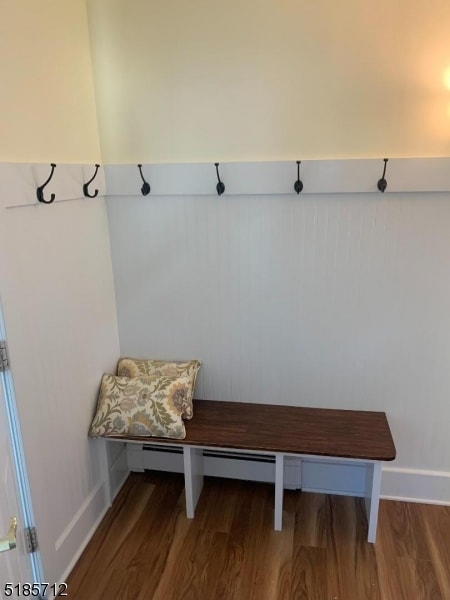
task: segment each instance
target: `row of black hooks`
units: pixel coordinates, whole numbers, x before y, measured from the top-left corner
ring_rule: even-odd
[[[387,182],[385,178],[386,172],[387,163],[389,159],[385,157],[384,162],[384,167],[383,171],[382,178],[377,181],[377,187],[380,192],[384,193],[387,187]],[[297,194],[300,194],[302,191],[304,186],[302,181],[300,178],[300,169],[301,161],[296,161],[297,167],[297,179],[294,184],[294,189]],[[215,163],[216,170],[218,181],[216,188],[218,195],[222,195],[225,190],[225,184],[221,181],[219,173],[219,163]]]
[[[137,167],[138,167],[143,184],[141,188],[141,193],[145,196],[149,194],[151,190],[151,186],[145,179],[142,170],[142,164],[138,164]],[[225,191],[225,184],[221,181],[219,171],[219,163],[214,163],[216,171],[218,182],[216,186],[217,194],[222,195]]]
[[[55,194],[50,194],[50,199],[46,200],[44,196],[44,190],[52,178],[57,164],[51,162],[51,172],[48,178],[42,185],[37,188],[36,192],[38,201],[47,204],[54,202],[55,198]],[[98,188],[91,194],[89,190],[89,185],[93,182],[97,175],[100,165],[95,163],[95,171],[90,180],[83,184],[83,193],[85,197],[93,198],[98,195]],[[384,158],[384,165],[382,177],[377,181],[377,187],[380,192],[384,193],[387,187],[386,172],[388,158]],[[151,186],[146,180],[142,171],[142,164],[137,165],[143,183],[141,187],[141,192],[144,197],[151,193]],[[294,184],[294,191],[299,195],[302,191],[304,186],[300,176],[300,169],[301,161],[296,161],[297,167],[297,179]],[[214,163],[216,170],[218,182],[216,186],[216,191],[219,196],[225,192],[225,184],[221,181],[219,171],[219,163]]]
[[[50,204],[54,202],[55,198],[55,194],[51,193],[50,199],[45,199],[44,194],[44,189],[52,179],[56,165],[55,163],[51,163],[51,171],[49,176],[45,182],[40,186],[37,187],[36,192],[37,198],[39,202],[46,204]],[[95,170],[94,174],[90,180],[83,184],[83,193],[85,197],[93,198],[97,196],[100,190],[96,189],[92,195],[89,190],[89,186],[94,180],[100,167],[100,164],[95,164]]]
[[[384,193],[387,187],[386,173],[387,163],[389,159],[384,157],[384,165],[382,177],[377,181],[377,187],[380,192]],[[300,167],[301,161],[296,161],[297,165],[297,179],[294,184],[294,189],[297,194],[301,193],[303,189],[303,183],[300,178]]]

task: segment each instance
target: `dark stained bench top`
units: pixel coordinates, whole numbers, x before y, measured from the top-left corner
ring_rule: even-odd
[[[177,440],[149,437],[131,439],[145,443],[158,442],[261,451],[327,456],[357,459],[390,461],[395,459],[396,451],[385,412],[313,408],[205,400],[194,400],[194,415],[191,421],[185,421],[187,435],[184,440]]]

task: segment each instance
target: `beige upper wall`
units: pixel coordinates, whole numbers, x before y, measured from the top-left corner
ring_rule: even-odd
[[[103,156],[104,162],[246,160],[398,156],[448,156],[450,152],[450,88],[444,85],[444,73],[450,66],[450,3],[446,0],[380,0],[375,6],[359,0],[317,0],[230,0],[224,4],[209,0],[88,0]],[[0,97],[0,162],[93,162],[101,159],[87,28],[85,0],[0,0],[0,78],[2,86]]]
[[[100,160],[100,153],[85,0],[0,0],[0,79],[1,83],[0,106],[0,162],[94,162]]]
[[[357,0],[230,0],[220,3],[215,0],[88,0],[89,16],[104,162],[248,160],[400,156],[448,156],[450,152],[450,90],[444,86],[444,71],[450,67],[450,1],[446,0],[380,0],[376,3]]]

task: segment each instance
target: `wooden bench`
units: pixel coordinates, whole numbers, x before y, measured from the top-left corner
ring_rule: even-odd
[[[127,442],[146,443],[168,446],[182,446],[183,453],[187,518],[192,518],[203,487],[203,450],[211,449],[271,455],[275,457],[275,483],[274,530],[282,530],[284,458],[290,456],[305,458],[324,457],[362,463],[366,468],[365,491],[368,525],[368,542],[375,543],[376,535],[381,478],[381,465],[383,461],[392,461],[397,454],[385,413],[381,412],[327,409],[203,400],[194,400],[194,418],[185,422],[187,434],[185,440],[170,440],[159,438],[127,438]]]

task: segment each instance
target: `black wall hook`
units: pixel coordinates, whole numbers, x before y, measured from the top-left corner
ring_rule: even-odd
[[[91,179],[83,185],[83,192],[85,197],[93,198],[97,196],[99,190],[95,189],[94,193],[92,194],[89,193],[88,187],[96,177],[98,170],[100,166],[99,164],[95,164],[95,172]]]
[[[377,185],[379,191],[383,193],[384,193],[387,187],[387,182],[385,178],[387,163],[389,159],[388,158],[384,158],[384,166],[382,178],[378,180]]]
[[[294,189],[298,195],[303,189],[303,183],[300,179],[300,167],[301,161],[296,161],[297,165],[297,180],[294,185]]]
[[[216,170],[218,181],[217,185],[216,186],[217,193],[218,195],[222,195],[224,193],[225,189],[225,184],[220,180],[219,171],[219,163],[215,163]]]
[[[136,165],[138,166],[143,183],[141,190],[142,195],[146,196],[150,193],[151,189],[150,185],[145,179],[142,172],[142,164],[140,164]]]
[[[51,172],[47,180],[42,185],[37,188],[36,192],[38,201],[47,204],[54,202],[55,198],[55,194],[51,193],[50,200],[45,200],[43,192],[44,192],[44,189],[51,180],[55,169],[57,164],[51,163]]]

